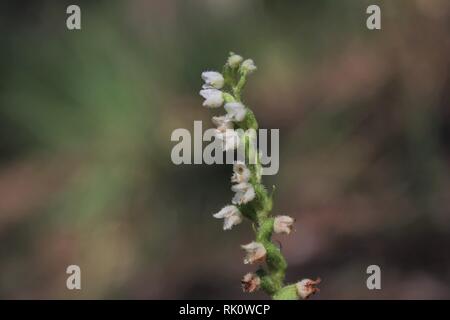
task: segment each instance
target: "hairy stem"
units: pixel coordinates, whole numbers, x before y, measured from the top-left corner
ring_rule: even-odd
[[[250,203],[240,206],[239,208],[243,215],[252,221],[256,227],[255,232],[256,241],[262,244],[266,250],[266,259],[267,269],[260,268],[257,273],[261,279],[261,287],[264,291],[275,299],[299,299],[293,285],[285,286],[284,282],[287,263],[278,246],[272,242],[272,238],[274,219],[271,214],[273,198],[272,200],[273,191],[270,195],[261,180],[261,173],[262,169],[259,152],[253,141],[250,141],[255,138],[244,134],[243,140],[246,146],[245,161],[249,166],[251,173],[250,181],[254,188],[257,197]],[[247,72],[242,72],[233,76],[233,71],[225,66],[224,74],[230,75],[229,79],[233,79],[230,92],[225,97],[225,102],[232,102],[236,101],[241,102],[241,93],[246,82]],[[258,130],[258,124],[253,112],[247,107],[246,118],[237,126],[245,131],[251,129]],[[251,165],[250,156],[252,154],[256,155],[256,163]]]
[[[274,186],[270,194],[262,182],[263,168],[261,164],[261,155],[258,150],[257,139],[258,122],[252,110],[241,101],[242,91],[246,83],[248,75],[257,69],[252,59],[244,59],[238,55],[231,53],[223,69],[222,74],[215,71],[206,71],[202,73],[202,78],[205,82],[199,94],[205,99],[203,106],[211,108],[220,108],[225,101],[224,109],[228,112],[224,115],[213,117],[213,122],[217,127],[215,134],[216,138],[222,145],[222,151],[229,151],[238,148],[238,160],[233,164],[232,189],[235,193],[230,205],[226,206],[212,216],[219,219],[224,219],[223,230],[230,230],[233,226],[241,223],[244,217],[251,221],[255,235],[255,240],[241,247],[248,253],[244,260],[245,265],[257,262],[266,262],[255,272],[249,272],[241,280],[243,291],[252,292],[260,288],[274,299],[306,299],[319,290],[316,286],[321,280],[304,279],[294,284],[285,284],[285,275],[287,267],[287,263],[279,247],[272,240],[273,233],[290,234],[294,220],[291,216],[284,215],[272,216]],[[242,154],[242,146],[245,152]]]

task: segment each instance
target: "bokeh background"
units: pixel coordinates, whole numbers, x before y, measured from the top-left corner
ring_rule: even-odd
[[[0,12],[0,298],[129,299],[267,299],[263,293],[242,294],[239,279],[254,268],[242,264],[243,253],[238,246],[253,239],[252,227],[245,223],[229,232],[221,231],[221,222],[210,216],[232,199],[229,183],[231,165],[173,165],[170,159],[172,131],[177,128],[193,129],[193,120],[203,120],[209,127],[212,113],[202,107],[200,73],[208,68],[220,70],[230,50],[254,59],[259,68],[246,87],[245,100],[254,110],[262,128],[280,128],[280,172],[264,179],[268,186],[277,185],[274,213],[293,215],[297,220],[295,234],[277,238],[289,263],[287,279],[292,282],[305,277],[322,277],[321,293],[313,299],[450,299],[450,36],[450,1],[444,0],[360,1],[166,0],[162,1],[1,1]],[[66,30],[66,6],[75,3],[82,8],[82,31]],[[66,290],[66,266],[77,263],[82,269],[82,291]],[[368,4],[380,4],[382,12],[382,31],[370,31],[365,27]],[[368,291],[366,268],[373,263],[382,267],[382,290]]]

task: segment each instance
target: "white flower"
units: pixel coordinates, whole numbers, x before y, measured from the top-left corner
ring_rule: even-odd
[[[211,108],[216,108],[221,107],[224,101],[222,92],[220,90],[214,89],[204,89],[200,91],[200,95],[206,100],[203,102],[203,106]]]
[[[309,279],[305,279],[301,281],[296,284],[297,293],[300,299],[306,299],[313,294],[321,290],[315,287],[315,285],[319,284],[322,280],[319,278],[315,280],[316,281]]]
[[[231,182],[234,183],[248,182],[250,178],[251,173],[245,163],[241,161],[238,161],[234,164],[233,169],[233,174],[231,178]]]
[[[274,229],[275,233],[282,233],[289,234],[292,230],[292,226],[294,222],[294,218],[284,215],[280,215],[282,216],[276,216],[274,220]]]
[[[261,282],[261,280],[259,276],[254,273],[248,273],[242,278],[241,282],[243,291],[245,292],[249,292],[250,293],[255,291],[259,289]]]
[[[248,73],[251,73],[257,69],[256,65],[255,65],[253,60],[251,59],[247,59],[242,63],[241,68],[241,70]]]
[[[211,119],[215,126],[216,125],[218,130],[222,132],[223,132],[227,129],[234,129],[234,125],[230,117],[231,116],[225,115],[223,116],[215,116]]]
[[[235,130],[223,128],[217,128],[216,131],[215,137],[218,139],[222,141],[222,149],[225,151],[237,149],[239,146],[239,135]]]
[[[243,58],[239,55],[235,54],[231,54],[229,57],[227,62],[230,67],[232,68],[236,68],[243,60]]]
[[[224,78],[221,73],[213,71],[205,71],[207,72],[203,72],[201,76],[205,83],[204,88],[213,88],[220,89],[223,87],[224,83]]]
[[[234,204],[239,205],[247,203],[251,201],[255,198],[255,192],[253,187],[250,183],[246,182],[242,182],[240,183],[232,186],[232,191],[236,193],[235,194],[232,200],[233,205]]]
[[[242,215],[238,208],[236,206],[232,205],[228,205],[223,208],[217,213],[212,216],[219,219],[224,219],[224,223],[223,228],[224,230],[228,230],[232,229],[233,226],[238,224],[242,222]]]
[[[246,255],[244,259],[244,264],[250,264],[264,260],[266,255],[266,250],[264,246],[260,243],[254,241],[250,243],[246,245],[244,245],[240,246],[246,251]]]
[[[244,105],[242,103],[238,102],[228,102],[230,103],[226,103],[224,107],[227,112],[233,120],[238,121],[238,122],[244,120],[246,113],[246,109]]]

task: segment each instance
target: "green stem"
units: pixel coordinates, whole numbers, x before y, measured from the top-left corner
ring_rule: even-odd
[[[233,87],[233,94],[236,99],[236,101],[241,101],[241,92],[246,83],[247,72],[244,72],[240,74],[239,82],[238,80],[237,84]]]

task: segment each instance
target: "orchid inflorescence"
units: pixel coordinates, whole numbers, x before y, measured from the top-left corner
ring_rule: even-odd
[[[273,243],[271,239],[273,233],[290,234],[292,230],[294,219],[286,215],[272,216],[273,191],[269,193],[262,183],[262,168],[256,144],[252,143],[253,136],[248,134],[238,135],[235,129],[241,129],[246,132],[258,129],[258,124],[252,111],[241,101],[241,94],[248,76],[257,69],[252,59],[244,59],[239,55],[230,53],[222,72],[208,71],[202,73],[202,78],[204,82],[200,95],[204,98],[203,106],[210,108],[219,108],[223,106],[226,111],[225,115],[213,117],[212,122],[216,125],[215,138],[222,143],[222,150],[227,151],[237,149],[241,144],[246,147],[244,161],[236,161],[233,166],[233,173],[231,179],[232,186],[231,190],[235,193],[230,203],[212,216],[219,219],[223,219],[223,229],[228,230],[241,223],[246,218],[253,223],[256,236],[256,240],[241,246],[246,253],[243,264],[262,264],[255,273],[247,273],[241,280],[242,287],[245,292],[253,292],[261,288],[274,299],[306,299],[320,289],[315,287],[321,279],[314,280],[306,279],[293,284],[285,285],[284,281],[287,264],[278,246]],[[257,161],[251,161],[251,155],[255,156]]]

